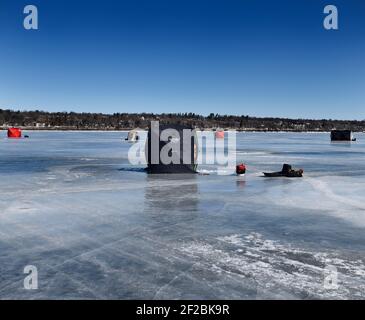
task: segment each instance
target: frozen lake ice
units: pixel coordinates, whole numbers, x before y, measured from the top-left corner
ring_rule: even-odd
[[[365,298],[365,134],[356,134],[358,141],[353,143],[330,143],[328,133],[237,133],[237,160],[247,163],[248,172],[244,178],[217,175],[215,166],[200,166],[200,170],[211,175],[148,175],[140,168],[128,165],[127,154],[130,144],[124,141],[127,132],[28,132],[30,139],[8,140],[2,130],[0,145],[0,299],[278,299]],[[261,171],[279,171],[284,162],[306,171],[303,179],[263,178]],[[25,265],[34,265],[38,268],[39,286],[38,290],[26,290],[23,286]],[[327,288],[324,283],[328,266],[335,267],[337,271],[338,288]]]

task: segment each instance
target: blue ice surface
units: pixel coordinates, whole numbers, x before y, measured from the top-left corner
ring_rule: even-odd
[[[237,133],[237,162],[244,162],[248,169],[245,177],[218,175],[216,165],[203,165],[198,169],[210,175],[147,175],[141,167],[130,166],[127,156],[131,144],[125,141],[128,132],[81,132],[29,131],[30,138],[17,140],[7,139],[2,131],[0,142],[0,299],[284,299],[365,299],[365,205],[364,201],[365,181],[365,134],[357,134],[358,141],[351,143],[330,143],[328,133]],[[284,162],[305,170],[303,179],[263,178],[262,171],[279,171]],[[23,270],[26,265],[37,266],[39,281],[37,290],[26,290],[23,286],[24,275]],[[329,288],[324,285],[329,265],[336,268],[337,288]]]

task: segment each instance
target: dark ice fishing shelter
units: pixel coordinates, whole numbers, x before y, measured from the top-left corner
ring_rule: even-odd
[[[152,174],[167,173],[196,173],[197,165],[197,154],[198,150],[196,133],[191,126],[173,124],[169,125],[160,125],[157,127],[150,126],[146,143],[147,172]],[[166,164],[162,161],[161,156],[163,149],[166,146],[165,150],[171,150],[167,153],[170,157],[174,156],[175,162]],[[175,133],[161,140],[161,133],[166,129],[170,132]],[[190,130],[192,133],[189,139],[184,139],[184,130]],[[155,153],[152,155],[152,145],[155,146]],[[180,150],[174,155],[172,154],[174,150]],[[152,143],[153,138],[156,143]],[[173,149],[170,147],[174,145]]]
[[[352,141],[353,139],[352,131],[350,130],[332,130],[331,133],[331,141]]]

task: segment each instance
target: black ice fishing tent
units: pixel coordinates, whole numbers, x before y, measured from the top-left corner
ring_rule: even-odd
[[[147,172],[152,174],[167,173],[196,173],[197,165],[197,155],[198,149],[196,133],[191,126],[177,125],[152,125],[149,127],[146,145]],[[175,159],[169,163],[164,162],[162,154],[169,155],[167,156]],[[187,135],[190,131],[191,135]],[[167,153],[166,150],[170,150]]]
[[[332,130],[331,133],[331,141],[351,141],[353,140],[352,131],[350,130]]]

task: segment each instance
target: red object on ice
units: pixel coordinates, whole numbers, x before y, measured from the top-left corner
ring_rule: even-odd
[[[245,174],[246,170],[246,166],[242,163],[240,165],[239,163],[236,167],[236,173],[239,174]]]
[[[216,131],[215,134],[216,138],[218,138],[219,139],[224,138],[224,131],[220,130],[218,131]]]
[[[9,139],[10,138],[21,138],[22,135],[21,130],[22,129],[16,128],[9,128],[7,134]]]

